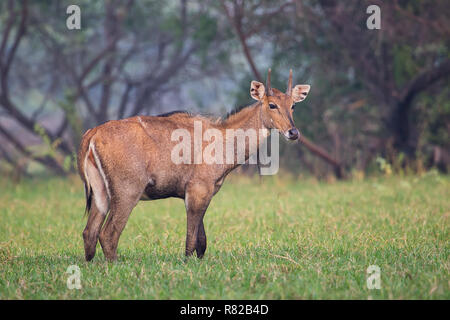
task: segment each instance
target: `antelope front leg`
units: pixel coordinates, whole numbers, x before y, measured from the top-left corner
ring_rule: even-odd
[[[196,250],[197,256],[198,258],[202,258],[206,250],[207,244],[207,240],[204,227],[203,220],[203,218],[200,222],[200,223],[197,236]]]
[[[203,218],[212,197],[212,188],[209,188],[203,185],[191,185],[186,192],[185,201],[187,216],[187,224],[186,245],[185,256],[191,256],[195,249],[197,252],[197,258],[202,258],[206,248],[206,236],[203,224]]]

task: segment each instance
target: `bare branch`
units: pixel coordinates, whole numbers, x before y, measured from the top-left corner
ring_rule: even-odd
[[[404,103],[411,102],[416,95],[426,89],[431,85],[442,78],[450,76],[450,59],[447,59],[442,63],[437,66],[434,66],[424,71],[419,74],[408,83],[403,90],[400,99]]]
[[[2,56],[0,56],[0,60],[1,72],[0,77],[2,90],[1,95],[8,99],[9,94],[8,81],[7,79],[11,65],[17,49],[26,31],[26,23],[28,14],[27,1],[24,1],[22,5],[21,15],[21,19],[19,27],[17,31],[14,39],[11,48],[4,58],[3,54],[6,53],[2,49]],[[10,6],[10,14],[11,16],[15,15],[13,6]],[[8,37],[5,33],[3,41],[6,47],[6,42]]]
[[[284,11],[286,8],[295,4],[292,2],[286,2],[281,5],[275,10],[268,12],[265,13],[261,16],[257,18],[261,20],[261,22],[247,31],[245,35],[245,39],[250,37],[256,33],[263,27],[267,24],[267,22]]]
[[[130,93],[133,87],[134,86],[130,83],[127,83],[125,87],[124,93],[122,95],[121,100],[119,105],[118,114],[118,119],[120,119],[124,117],[126,108],[127,107]]]
[[[16,15],[11,13],[14,9],[14,2],[13,0],[9,0],[8,2],[8,6],[10,13],[3,36],[2,41],[0,47],[0,57],[3,57],[4,52],[8,41],[10,32],[15,21]],[[2,62],[0,59],[0,67],[2,66]]]
[[[36,156],[31,153],[18,139],[9,132],[2,126],[0,124],[0,133],[10,142],[14,145],[16,149],[26,156],[50,168],[56,173],[60,175],[65,175],[65,171],[52,157],[48,156]]]
[[[241,6],[234,2],[234,10],[235,14],[232,17],[229,11],[223,0],[220,0],[223,9],[228,19],[235,29],[239,39],[244,52],[244,54],[248,62],[253,73],[258,81],[260,82],[264,81],[261,75],[257,69],[252,57],[246,41],[246,37],[244,32],[242,29],[242,20],[243,10]]]

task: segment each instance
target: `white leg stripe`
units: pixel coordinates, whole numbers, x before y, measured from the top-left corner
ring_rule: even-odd
[[[108,194],[109,199],[111,199],[111,195],[110,193],[108,181],[107,182],[106,176],[102,168],[100,161],[96,152],[95,147],[92,140],[91,141],[89,147],[92,150],[96,164],[101,176],[102,176],[107,194]]]
[[[185,196],[185,205],[187,211],[189,208],[188,193],[186,193]]]
[[[89,181],[87,173],[87,161],[89,154],[89,149],[88,147],[88,152],[86,154],[83,165],[84,174],[85,182],[86,182],[87,188],[88,194],[89,192],[91,187]]]

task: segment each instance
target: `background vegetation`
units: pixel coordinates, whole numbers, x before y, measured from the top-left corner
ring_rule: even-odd
[[[448,1],[353,1],[349,3],[330,0],[253,1],[231,0],[213,1],[179,0],[165,1],[143,0],[75,1],[81,9],[81,30],[68,30],[66,26],[66,7],[74,1],[9,1],[0,3],[0,150],[1,168],[18,176],[34,174],[44,168],[63,175],[74,169],[74,154],[82,134],[86,129],[107,121],[139,114],[156,114],[177,109],[182,109],[219,115],[238,106],[250,103],[249,84],[252,79],[263,81],[268,68],[273,68],[273,86],[285,90],[289,68],[293,69],[296,82],[312,84],[312,90],[307,100],[299,105],[295,113],[295,121],[303,135],[299,144],[282,149],[283,166],[293,172],[306,172],[317,177],[372,173],[380,156],[396,172],[407,170],[418,172],[436,165],[440,171],[448,171],[450,118],[449,79],[450,69],[449,46]],[[377,3],[381,9],[381,30],[370,30],[366,28],[367,6]]]

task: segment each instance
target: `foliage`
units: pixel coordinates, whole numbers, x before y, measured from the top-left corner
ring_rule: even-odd
[[[392,174],[392,170],[391,166],[385,159],[381,157],[377,157],[376,161],[378,164],[380,169],[385,175],[389,176]]]
[[[5,85],[0,86],[0,115],[19,125],[7,129],[0,118],[1,139],[7,140],[22,128],[28,134],[41,139],[46,155],[62,159],[67,169],[84,130],[106,121],[141,114],[154,114],[179,109],[217,114],[253,102],[248,93],[250,80],[263,81],[268,68],[272,68],[272,85],[284,91],[289,70],[294,69],[294,82],[313,85],[308,99],[298,105],[295,112],[295,122],[304,136],[323,149],[347,171],[369,171],[379,155],[391,162],[395,172],[420,162],[427,168],[437,165],[434,153],[436,149],[449,150],[449,78],[450,70],[449,31],[446,13],[447,1],[356,1],[350,5],[340,1],[246,1],[230,0],[214,1],[156,0],[133,1],[76,1],[82,12],[82,30],[67,30],[64,22],[66,8],[70,1],[29,1],[26,8],[22,2],[9,0],[0,3],[0,34],[6,50],[0,50],[0,79]],[[327,177],[334,168],[303,146],[282,148],[282,156],[292,172],[307,171],[319,177]],[[365,24],[367,18],[366,7],[371,4],[380,5],[382,14],[382,29],[368,31]],[[22,156],[30,157],[15,141],[0,153],[7,154],[12,163]],[[21,29],[24,8],[28,9],[25,28]],[[52,168],[54,161],[40,161],[43,165]],[[442,157],[443,167],[449,166],[449,157]],[[36,125],[43,129],[36,132]]]

